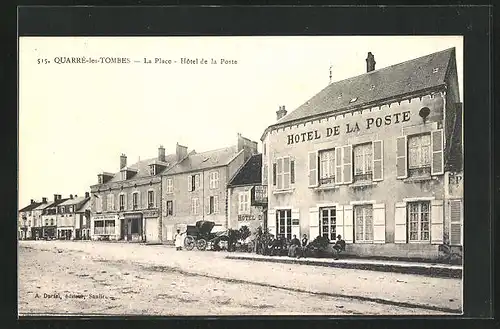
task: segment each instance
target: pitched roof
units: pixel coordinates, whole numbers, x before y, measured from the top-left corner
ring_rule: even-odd
[[[256,154],[251,157],[240,169],[229,183],[228,186],[232,187],[237,186],[255,184],[261,184],[262,182],[261,170],[262,166],[262,154]]]
[[[413,93],[445,84],[445,78],[450,61],[455,55],[455,47],[376,70],[354,77],[332,83],[302,105],[279,120],[272,126],[327,113],[333,113],[368,104],[399,96]]]
[[[33,203],[32,203],[19,210],[19,212],[31,211],[32,210],[36,208],[42,204],[41,202],[35,202]]]
[[[52,204],[53,202],[51,201],[46,203],[41,203],[39,206],[32,210],[42,210],[46,208]]]
[[[72,199],[71,198],[66,200],[66,201],[60,204],[61,206],[74,205],[75,205],[79,204],[89,198],[81,197],[76,197]]]
[[[156,157],[151,159],[142,160],[131,165],[126,167],[137,171],[138,172],[130,179],[134,179],[146,177],[151,177],[149,169],[149,165],[157,163],[157,164],[161,164]],[[172,168],[177,160],[176,154],[170,154],[165,157],[165,164],[169,165],[161,172],[156,174],[158,175]],[[121,181],[121,178],[118,171],[108,182],[114,182]]]
[[[198,153],[191,153],[183,160],[178,163],[169,171],[165,173],[169,175],[201,170],[223,166],[229,164],[232,159],[238,154],[238,150],[237,146],[232,146],[224,148]]]
[[[45,208],[53,208],[60,205],[66,201],[70,199],[68,198],[63,198],[65,199],[61,199],[53,202],[48,206]]]

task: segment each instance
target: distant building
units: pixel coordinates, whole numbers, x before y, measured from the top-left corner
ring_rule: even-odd
[[[367,73],[330,84],[288,115],[283,106],[277,112],[277,122],[269,126],[262,135],[263,151],[263,183],[268,186],[268,227],[272,233],[290,238],[294,234],[308,234],[311,240],[321,235],[333,242],[339,233],[347,243],[347,252],[354,255],[435,259],[451,246],[461,250],[462,240],[463,211],[461,186],[463,157],[462,134],[462,106],[459,96],[455,49],[452,48],[381,69],[375,70],[374,54],[367,53]]]
[[[41,217],[42,225],[42,237],[45,238],[53,239],[57,238],[57,217],[61,210],[58,206],[70,198],[63,199],[61,195],[54,194],[53,202],[43,209]]]
[[[262,166],[262,154],[256,154],[250,157],[231,180],[227,186],[228,192],[228,208],[229,228],[236,229],[246,226],[253,232],[259,227],[264,228],[265,220],[267,213],[267,186],[262,185],[262,178],[261,174]]]
[[[85,213],[80,210],[89,202],[90,198],[88,191],[85,196],[81,197],[70,195],[69,199],[63,202],[58,205],[58,212],[56,216],[57,228],[57,238],[60,239],[67,240],[82,239],[82,224],[85,220]]]
[[[34,224],[32,228],[31,229],[31,235],[32,239],[38,240],[38,239],[42,238],[43,234],[42,233],[42,217],[43,211],[50,203],[48,202],[46,197],[43,197],[40,205],[34,209],[33,210],[33,218]]]
[[[104,172],[98,175],[98,184],[91,186],[91,238],[95,240],[101,239],[122,240],[133,242],[159,242],[161,238],[161,219],[160,215],[161,197],[161,174],[175,165],[178,159],[176,154],[166,156],[164,147],[160,146],[158,150],[158,157],[140,161],[127,167],[127,158],[123,153],[120,157],[120,164],[119,171],[115,173]]]
[[[200,153],[193,151],[188,154],[186,147],[177,145],[177,153],[186,154],[174,167],[163,174],[162,181],[162,218],[164,234],[164,240],[169,241],[173,240],[175,230],[180,228],[183,232],[188,225],[193,225],[200,220],[206,220],[215,222],[215,230],[220,230],[228,228],[227,195],[227,184],[241,167],[252,155],[257,153],[257,142],[252,141],[238,134],[237,143],[233,146]]]
[[[35,225],[34,214],[33,210],[43,203],[37,202],[32,199],[29,205],[24,207],[18,211],[18,238],[22,240],[31,239],[32,235],[32,227]]]

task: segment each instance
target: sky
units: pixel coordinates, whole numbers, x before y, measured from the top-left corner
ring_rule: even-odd
[[[116,173],[119,169],[119,156],[126,153],[129,166],[138,160],[156,157],[161,144],[168,154],[174,153],[177,142],[199,152],[237,144],[237,133],[260,143],[260,138],[266,127],[276,122],[276,112],[283,104],[290,113],[328,85],[330,66],[333,82],[365,73],[367,52],[373,52],[377,69],[453,47],[456,51],[460,96],[463,97],[463,39],[459,36],[369,36],[316,36],[288,37],[20,37],[19,42],[19,150],[18,197],[20,208],[28,204],[30,199],[53,198],[54,194],[83,196],[97,181],[97,175],[103,171]],[[96,59],[98,63],[56,63],[60,57],[83,57]],[[101,57],[130,58],[130,64],[101,63]],[[218,64],[181,64],[182,58],[214,60]],[[172,64],[154,63],[156,57]],[[222,59],[235,63],[220,64]],[[153,62],[145,65],[145,57]]]

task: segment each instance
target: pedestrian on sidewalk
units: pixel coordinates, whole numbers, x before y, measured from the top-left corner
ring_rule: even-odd
[[[338,260],[339,258],[339,256],[340,252],[345,251],[345,248],[346,244],[341,235],[337,235],[337,240],[334,245],[333,248],[336,253],[335,258],[333,259]]]
[[[300,247],[300,242],[296,235],[293,235],[293,239],[290,241],[290,245],[288,253],[289,258],[290,257],[296,257],[296,255],[298,255]]]
[[[182,250],[182,234],[180,233],[180,229],[177,229],[177,232],[174,238],[175,240],[175,246],[177,251]]]
[[[301,242],[301,247],[298,253],[297,258],[305,257],[307,244],[308,244],[308,239],[306,234],[304,234],[302,239]]]

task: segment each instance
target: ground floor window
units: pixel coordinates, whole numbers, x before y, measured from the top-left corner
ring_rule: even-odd
[[[104,233],[110,235],[115,234],[115,221],[113,220],[105,220],[104,223]]]
[[[283,210],[277,210],[276,213],[276,219],[277,237],[282,236],[288,239],[292,239],[292,226],[291,213],[291,209],[285,209]]]
[[[104,222],[103,220],[99,220],[94,222],[94,234],[104,234]]]
[[[356,237],[356,241],[363,242],[373,242],[373,205],[368,204],[366,205],[358,205],[354,206],[355,229]]]
[[[330,240],[336,240],[336,207],[327,207],[325,208],[321,208],[320,213],[320,236],[328,238]]]
[[[409,240],[414,242],[419,241],[430,241],[430,201],[421,201],[419,202],[409,202],[407,206],[409,236]]]

